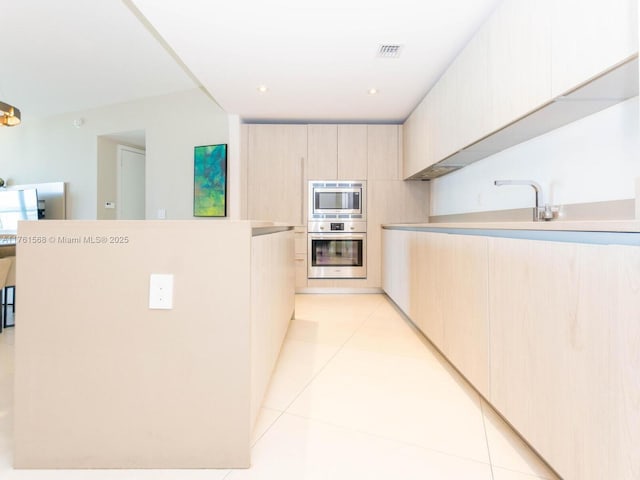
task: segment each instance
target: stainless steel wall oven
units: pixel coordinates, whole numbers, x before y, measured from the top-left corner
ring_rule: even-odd
[[[334,181],[318,180],[309,182],[308,251],[308,278],[366,278],[367,273],[366,256],[366,181],[358,180],[346,180]]]
[[[314,279],[331,278],[367,278],[367,256],[366,221],[319,221],[317,222],[309,222],[308,229],[308,278]]]

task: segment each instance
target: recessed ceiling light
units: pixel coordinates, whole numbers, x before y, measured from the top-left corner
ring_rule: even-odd
[[[259,85],[257,89],[260,93],[266,93],[268,90],[267,86],[263,85]]]
[[[379,93],[378,89],[374,88],[371,88],[367,90],[368,95],[377,95]]]

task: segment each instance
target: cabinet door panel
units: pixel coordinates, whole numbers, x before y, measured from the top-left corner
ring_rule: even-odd
[[[249,125],[248,164],[247,172],[248,182],[248,215],[250,219],[283,222],[301,226],[305,220],[303,195],[305,179],[305,166],[307,151],[307,125]]]
[[[481,393],[489,395],[489,355],[488,334],[489,322],[488,318],[487,239],[483,237],[439,234],[438,262],[443,266],[438,269],[439,298],[442,303],[443,330],[444,336],[441,349],[450,360]]]
[[[381,226],[390,222],[410,223],[423,222],[427,220],[429,215],[428,208],[429,182],[405,182],[401,180],[392,181],[380,180],[369,180],[368,184],[367,199],[367,283],[369,287],[381,287]]]
[[[491,402],[544,457],[557,448],[564,452],[563,440],[556,447],[551,431],[559,438],[563,438],[567,419],[564,409],[568,407],[566,398],[558,398],[565,389],[564,367],[557,362],[563,357],[563,324],[578,301],[573,286],[577,283],[576,245],[505,239],[490,239],[489,266],[491,329],[490,336],[491,354]]]
[[[362,180],[367,178],[367,125],[338,125],[338,179],[343,180]]]
[[[307,229],[303,226],[297,226],[294,230],[295,267],[295,271],[296,279],[295,284],[296,288],[303,288],[307,287]]]
[[[414,271],[411,278],[411,317],[425,334],[469,380],[481,393],[489,395],[488,325],[487,239],[483,237],[452,235],[436,233],[416,232],[411,248],[411,264]]]
[[[400,167],[398,146],[399,140],[399,127],[396,125],[368,125],[367,128],[368,175],[366,180],[397,180],[401,179],[401,171]]]
[[[489,77],[492,93],[491,108],[487,111],[489,122],[485,133],[489,133],[503,127],[551,100],[551,29],[549,0],[506,0],[494,13],[488,23],[489,41],[488,49]]]
[[[428,99],[430,97],[425,97],[419,105],[413,111],[403,125],[403,136],[402,140],[404,157],[403,162],[403,178],[407,178],[417,173],[434,162],[429,147],[431,140],[430,136],[432,132],[428,123],[428,115],[431,110]]]
[[[559,0],[551,2],[552,28],[552,69],[553,75],[552,90],[553,96],[561,95],[591,78],[608,69],[638,52],[638,19],[637,14],[638,4],[637,0]]]
[[[640,396],[640,358],[637,354],[640,343],[640,248],[544,242],[526,240],[490,239],[489,271],[491,326],[491,402],[563,477],[590,480],[609,478],[630,480],[637,477],[640,466],[640,407],[637,401]]]
[[[409,310],[409,290],[410,266],[409,247],[412,232],[408,232],[395,230],[383,230],[383,243],[382,247],[383,251],[383,289],[387,294],[398,306],[402,311],[408,314]]]
[[[439,280],[439,248],[441,244],[438,234],[416,232],[411,245],[411,260],[413,268],[410,281],[411,297],[412,303],[410,317],[414,322],[436,347],[442,350],[444,337],[444,321],[442,304],[440,296]]]
[[[313,124],[308,126],[308,180],[333,180],[337,179],[338,157],[338,125],[317,125]]]
[[[441,159],[454,153],[478,140],[487,134],[491,128],[492,103],[496,97],[495,86],[490,83],[489,74],[489,33],[485,25],[477,33],[455,60],[443,78],[447,84],[443,91],[444,96],[440,101],[438,116],[430,125],[444,120],[443,131],[438,136],[432,135],[435,144],[437,158]]]

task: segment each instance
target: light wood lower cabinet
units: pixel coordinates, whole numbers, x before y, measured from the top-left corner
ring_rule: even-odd
[[[411,240],[410,251],[411,276],[408,285],[410,285],[410,306],[405,312],[409,315],[424,334],[439,348],[444,344],[444,327],[438,273],[441,264],[438,259],[439,255],[439,248],[442,242],[438,241],[439,236],[432,234],[424,234],[416,232],[410,232],[412,236]]]
[[[382,245],[383,251],[382,260],[383,278],[382,285],[384,290],[387,294],[405,313],[409,313],[409,304],[410,292],[409,288],[411,275],[410,250],[410,240],[412,236],[412,232],[396,230],[383,230]]]
[[[609,478],[630,480],[640,478],[640,291],[640,248],[631,247],[491,239],[489,268],[491,323],[491,402],[564,478],[585,480]]]
[[[294,236],[291,231],[252,237],[251,246],[251,370],[251,426],[254,427],[289,325],[295,309],[294,284],[294,273],[291,264],[291,253],[294,248]]]
[[[380,288],[382,284],[381,277],[381,259],[382,225],[391,222],[413,223],[422,221],[429,217],[429,182],[405,182],[401,180],[369,180],[368,184],[367,215],[367,257],[368,261],[367,272],[367,286]]]
[[[306,227],[300,226],[296,226],[294,230],[295,269],[295,285],[296,289],[307,288],[307,231]]]
[[[439,236],[438,275],[435,279],[439,287],[443,330],[443,340],[441,349],[452,362],[479,391],[486,395],[489,390],[489,367],[488,344],[489,325],[488,318],[488,285],[486,272],[487,256],[487,239],[483,237],[434,234]]]
[[[443,353],[565,480],[588,480],[605,479],[630,480],[640,478],[640,303],[640,246],[598,245],[383,229],[383,289]]]
[[[392,230],[383,230],[384,244],[383,262],[385,270],[383,274],[385,291],[457,368],[485,395],[489,392],[487,284],[486,266],[487,252],[486,238],[480,237]],[[388,273],[391,274],[392,282],[387,282]]]

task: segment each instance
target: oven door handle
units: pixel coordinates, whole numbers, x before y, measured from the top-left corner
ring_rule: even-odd
[[[327,240],[335,239],[344,240],[364,240],[366,237],[366,233],[346,232],[328,232],[324,233],[310,232],[308,235],[310,239]]]

